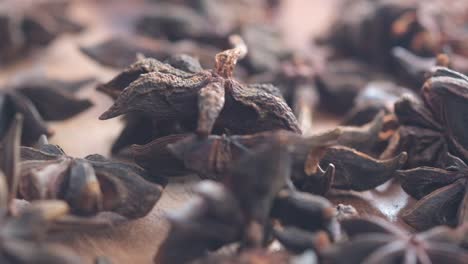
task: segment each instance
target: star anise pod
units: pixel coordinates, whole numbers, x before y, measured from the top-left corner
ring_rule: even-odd
[[[322,166],[329,164],[333,164],[335,169],[335,175],[331,187],[339,189],[361,191],[370,190],[392,179],[396,170],[400,169],[405,165],[407,158],[407,154],[403,152],[390,159],[380,160],[359,152],[353,149],[341,146],[327,148],[320,162]],[[313,183],[317,181],[322,173],[312,170],[303,177],[297,180],[296,184],[298,184],[300,189],[307,190],[312,187],[315,188]]]
[[[244,85],[231,78],[237,60],[245,55],[247,51],[241,39],[235,37],[231,38],[237,46],[216,55],[216,67],[214,71],[206,70],[195,73],[183,71],[153,59],[146,59],[136,63],[101,88],[115,94],[121,90],[113,106],[99,117],[104,120],[128,113],[141,112],[149,116],[156,125],[160,122],[169,122],[182,123],[183,127],[193,128],[199,136],[207,136],[213,131],[222,133],[226,131],[236,134],[246,134],[270,130],[283,129],[301,133],[296,120],[291,110],[284,101],[276,92],[272,92],[271,86],[257,85]]]
[[[0,238],[2,241],[0,258],[0,262],[8,264],[11,263],[28,264],[37,263],[81,263],[80,258],[72,253],[67,249],[50,244],[46,244],[45,239],[48,229],[52,222],[66,214],[69,208],[67,204],[61,201],[39,201],[18,207],[16,201],[16,196],[19,178],[19,172],[18,161],[20,157],[19,150],[20,139],[23,119],[21,115],[17,114],[12,121],[10,127],[1,142],[0,155],[0,216],[1,220],[0,231]]]
[[[365,149],[378,140],[378,133],[382,123],[382,114],[374,122],[362,128],[350,127],[343,127],[321,134],[308,137],[304,137],[292,132],[284,131],[271,131],[241,136],[224,136],[210,135],[205,140],[189,134],[173,135],[157,139],[145,145],[132,147],[134,159],[138,164],[147,169],[154,175],[167,176],[182,176],[194,172],[203,178],[220,180],[226,176],[235,162],[258,147],[281,138],[287,142],[293,156],[291,178],[299,189],[318,194],[326,193],[332,187],[362,191],[374,188],[392,178],[395,170],[402,168],[406,160],[406,152],[386,161],[375,159],[363,153],[347,147],[336,147],[326,148],[332,145],[337,144]]]
[[[104,66],[123,68],[135,62],[140,54],[145,57],[154,58],[163,61],[169,58],[175,54],[185,54],[190,55],[199,59],[202,65],[211,67],[213,63],[212,58],[219,50],[210,46],[202,45],[189,41],[180,41],[173,43],[166,40],[157,40],[141,36],[121,36],[111,38],[94,45],[80,47],[81,51],[88,56]]]
[[[35,48],[46,46],[59,35],[66,32],[77,32],[81,30],[81,26],[69,19],[66,13],[70,2],[66,0],[37,0],[33,1],[27,0],[9,0],[0,2],[0,36],[2,36],[2,40],[0,44],[0,63],[8,62],[21,56]]]
[[[410,195],[419,200],[413,207],[403,213],[402,218],[410,225],[419,230],[424,230],[439,225],[449,225],[453,226],[462,224],[468,221],[468,166],[460,159],[447,153],[444,161],[445,165],[443,168],[421,167],[397,172],[397,176],[401,183],[402,188]]]
[[[118,221],[129,220],[142,217],[149,213],[161,196],[162,188],[145,180],[144,177],[149,178],[147,172],[139,167],[132,164],[109,160],[98,154],[90,155],[83,159],[67,156],[59,146],[48,144],[44,138],[38,144],[38,148],[26,147],[21,148],[20,178],[18,195],[22,198],[29,201],[49,199],[58,199],[67,202],[71,209],[71,215],[58,221],[57,226],[65,225],[81,227],[80,225],[87,226],[111,224]],[[106,219],[107,215],[111,220]]]
[[[421,90],[421,95],[423,99],[423,103],[410,98],[404,98],[395,104],[395,113],[401,125],[398,132],[395,136],[393,143],[389,145],[389,148],[400,151],[407,151],[409,156],[408,163],[408,168],[413,168],[424,165],[437,167],[443,160],[445,153],[449,151],[465,161],[468,160],[468,142],[465,138],[466,132],[463,126],[465,109],[468,101],[467,97],[468,89],[468,78],[464,75],[446,68],[436,68],[433,73],[431,78],[427,80]]]
[[[134,112],[124,115],[125,125],[124,129],[113,144],[111,150],[112,153],[121,155],[125,155],[125,151],[130,144],[145,144],[151,141],[155,137],[159,137],[172,134],[186,132],[186,128],[183,128],[180,122],[168,121],[159,121],[157,125],[155,125],[150,115],[140,112]],[[167,63],[173,67],[188,72],[194,73],[201,72],[203,69],[196,58],[186,55],[173,55],[166,60]],[[124,79],[116,78],[108,84],[98,85],[97,90],[104,93],[115,100],[126,86],[118,86],[120,82],[125,81],[126,75],[121,75]]]
[[[54,121],[67,119],[89,108],[93,104],[87,99],[78,99],[73,93],[83,86],[95,80],[93,79],[85,79],[71,82],[59,80],[38,78],[28,78],[6,86],[5,90],[0,91],[0,137],[4,134],[11,121],[16,113],[21,113],[24,117],[22,140],[22,145],[30,145],[37,141],[42,134],[51,135],[53,133],[47,126],[44,120]]]
[[[354,218],[342,220],[341,225],[344,230],[349,237],[349,241],[338,243],[323,253],[324,263],[416,263],[465,263],[468,258],[468,251],[459,246],[461,238],[457,231],[443,226],[437,227],[422,233],[412,234],[400,227],[396,225],[379,218]]]
[[[201,178],[208,179],[222,180],[228,174],[234,163],[258,147],[281,138],[288,142],[296,156],[307,156],[307,154],[324,148],[333,144],[340,135],[340,131],[336,130],[320,135],[309,137],[302,137],[301,135],[288,131],[281,130],[263,132],[250,135],[237,136],[217,135],[210,135],[205,139],[201,139],[192,134],[181,134],[164,137],[155,140],[145,145],[140,146],[136,145],[132,146],[133,155],[136,163],[150,171],[155,175],[180,176],[193,172],[198,173]]]
[[[234,242],[240,238],[240,226],[243,222],[239,204],[235,197],[221,185],[210,181],[205,181],[200,183],[194,188],[197,198],[187,202],[186,209],[178,212],[169,214],[168,217],[171,224],[167,237],[159,248],[155,259],[155,263],[185,263],[202,256],[209,250],[215,250],[226,244]],[[190,249],[180,252],[180,248]]]
[[[465,45],[460,45],[467,36],[464,26],[467,22],[466,13],[468,6],[465,1],[455,0],[448,5],[446,1],[435,0],[427,1],[413,1],[387,0],[381,1],[362,0],[358,1],[346,1],[340,9],[343,11],[331,29],[327,40],[341,55],[357,57],[375,66],[391,70],[395,68],[396,62],[392,54],[392,49],[396,47],[402,47],[422,56],[434,56],[447,50],[458,55],[467,57],[467,50]]]
[[[264,248],[268,243],[270,221],[275,219],[283,225],[314,231],[328,228],[328,224],[334,216],[334,208],[326,199],[305,193],[300,194],[291,189],[284,189],[290,168],[291,157],[286,148],[286,144],[280,140],[260,147],[239,161],[224,182],[224,186],[217,183],[206,181],[199,184],[195,190],[200,197],[179,214],[170,218],[171,228],[168,236],[157,253],[155,260],[160,263],[185,263],[203,256],[209,250],[214,250],[235,242],[240,243],[240,251],[245,252],[255,248]],[[177,249],[186,246],[191,249],[182,253]],[[302,221],[306,219],[314,219],[314,221]],[[310,244],[310,250],[315,245]]]

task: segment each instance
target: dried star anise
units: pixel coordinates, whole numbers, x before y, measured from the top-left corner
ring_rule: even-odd
[[[410,225],[419,230],[424,230],[437,225],[459,225],[468,222],[468,167],[463,161],[458,158],[446,153],[444,168],[421,167],[397,172],[397,178],[400,180],[402,188],[410,195],[419,200],[413,207],[403,213],[402,218]]]
[[[423,98],[423,103],[407,97],[399,101],[395,105],[395,113],[401,125],[398,132],[394,137],[393,142],[389,146],[392,150],[407,151],[409,157],[407,166],[411,168],[424,165],[437,167],[442,162],[446,152],[448,151],[466,161],[468,160],[468,140],[465,138],[467,133],[463,125],[465,118],[465,110],[468,100],[468,78],[462,74],[445,68],[436,68],[433,72],[432,77],[427,80],[421,90],[421,94]],[[392,153],[391,150],[386,153]]]
[[[283,129],[301,133],[296,120],[291,110],[280,96],[275,88],[270,85],[244,85],[231,78],[234,68],[238,59],[243,57],[247,51],[241,39],[233,37],[231,39],[237,46],[216,55],[216,66],[214,71],[206,70],[194,73],[181,70],[153,59],[144,59],[134,64],[107,84],[101,85],[100,89],[114,96],[118,95],[114,105],[99,117],[104,120],[128,113],[141,113],[150,118],[156,129],[164,127],[169,128],[173,124],[181,125],[201,136],[207,136],[213,131],[219,133],[229,132],[236,134],[246,134],[270,130]],[[173,134],[176,128],[167,134]]]
[[[411,234],[400,227],[379,218],[372,218],[357,218],[345,219],[340,222],[342,227],[349,238],[349,241],[338,243],[326,250],[323,255],[325,263],[347,263],[351,264],[358,263],[459,263],[465,263],[468,258],[468,251],[460,247],[461,238],[456,231],[444,226],[434,228],[423,233]]]
[[[210,135],[205,139],[201,139],[192,134],[185,134],[173,135],[160,138],[142,146],[132,145],[133,155],[136,163],[150,171],[155,175],[174,176],[181,176],[193,172],[198,173],[201,178],[220,180],[226,176],[235,162],[241,159],[245,155],[262,145],[281,138],[287,141],[291,146],[296,156],[306,156],[310,153],[330,145],[341,135],[337,129],[327,134],[310,137],[303,137],[296,133],[282,130],[277,131],[269,131],[248,135],[237,136],[217,135]],[[302,162],[302,170],[304,166]]]
[[[258,147],[281,138],[290,146],[290,151],[293,156],[291,178],[295,185],[301,190],[319,194],[326,193],[331,187],[361,191],[371,189],[391,179],[395,171],[402,168],[406,160],[406,153],[402,153],[395,157],[387,160],[374,159],[366,154],[344,146],[355,147],[365,150],[377,141],[382,122],[382,115],[379,115],[374,122],[362,128],[350,127],[342,127],[323,134],[306,137],[287,131],[269,131],[250,135],[232,136],[222,135],[224,136],[211,135],[203,140],[192,134],[181,134],[162,137],[142,146],[132,146],[133,156],[137,164],[149,170],[153,175],[166,176],[182,176],[194,172],[202,178],[221,180],[226,176],[235,162]],[[343,146],[326,148],[335,144],[339,144]]]
[[[321,165],[333,164],[335,168],[335,176],[332,182],[332,188],[361,191],[372,189],[384,183],[393,178],[395,171],[402,168],[405,164],[407,159],[407,154],[403,152],[393,158],[385,160],[381,160],[375,159],[363,153],[361,153],[353,149],[341,146],[329,147],[320,161]],[[313,182],[317,180],[317,174],[313,172],[307,175],[297,182],[304,181],[301,185],[303,184],[311,186]],[[308,189],[305,186],[301,188]]]
[[[120,155],[124,155],[125,151],[130,144],[145,144],[151,141],[154,137],[158,137],[171,134],[186,132],[186,128],[183,128],[179,122],[167,121],[159,121],[157,126],[153,122],[151,116],[147,114],[139,112],[133,112],[125,115],[125,127],[112,146],[111,151]],[[197,59],[187,55],[174,55],[167,59],[168,64],[178,69],[193,73],[199,72],[203,70]],[[120,75],[124,78],[114,78],[114,80],[107,84],[99,85],[96,90],[104,93],[115,100],[125,87],[118,86],[119,82],[125,81],[126,75]]]
[[[35,48],[46,46],[59,35],[66,32],[79,32],[83,27],[70,20],[66,14],[70,1],[64,0],[37,0],[33,1],[27,0],[9,0],[0,2],[0,35],[2,39],[0,43],[0,64],[8,62],[21,56]]]
[[[199,59],[202,65],[210,68],[213,64],[212,58],[219,50],[209,46],[205,46],[188,41],[179,41],[174,43],[164,40],[156,40],[140,36],[121,36],[108,39],[95,45],[87,46],[83,46],[79,49],[85,54],[99,63],[106,66],[123,68],[137,61],[137,56],[141,55],[145,57],[154,58],[163,61],[169,58],[174,54],[187,54]]]
[[[148,174],[138,166],[121,162],[116,162],[108,160],[102,156],[96,154],[90,155],[83,159],[67,156],[58,146],[49,144],[43,137],[37,148],[27,147],[21,147],[20,179],[18,195],[24,199],[30,201],[48,199],[59,199],[65,201],[70,207],[72,216],[59,220],[57,224],[75,223],[79,228],[81,219],[85,225],[92,225],[94,220],[96,225],[103,225],[109,221],[104,217],[111,214],[110,225],[113,219],[119,221],[139,218],[146,215],[160,198],[162,190],[160,186],[146,181],[143,177],[149,178]],[[78,216],[94,216],[90,219],[81,218]]]
[[[73,93],[83,86],[95,80],[92,79],[85,79],[71,82],[58,80],[37,78],[28,78],[6,86],[6,90],[0,91],[0,137],[4,134],[11,121],[16,113],[21,113],[24,117],[22,140],[22,145],[30,145],[37,141],[41,134],[52,135],[52,131],[49,130],[44,120],[54,121],[67,119],[89,108],[93,104],[89,100],[76,98]]]
[[[291,156],[286,147],[286,143],[279,139],[256,149],[251,153],[245,155],[235,166],[226,178],[223,185],[207,181],[200,183],[195,190],[199,197],[190,204],[180,214],[170,217],[171,227],[168,236],[159,250],[154,261],[158,263],[186,263],[196,259],[202,263],[210,259],[203,256],[210,250],[215,250],[229,244],[240,243],[239,248],[244,253],[254,249],[260,249],[266,247],[270,242],[269,238],[271,231],[271,220],[275,219],[282,225],[289,227],[295,227],[313,232],[319,230],[328,229],[330,223],[334,216],[334,208],[326,199],[305,193],[299,193],[291,189],[284,189],[290,171]],[[182,252],[178,251],[182,247],[189,249]],[[316,245],[310,244],[308,249],[313,249]]]
[[[198,184],[194,189],[198,197],[192,200],[186,205],[186,209],[177,213],[171,213],[168,217],[171,224],[167,238],[159,248],[155,259],[155,263],[184,263],[197,258],[203,256],[207,250],[214,250],[226,244],[234,242],[239,238],[240,234],[239,227],[242,223],[242,217],[238,203],[233,195],[229,192],[221,185],[207,181]],[[180,252],[180,248],[185,248],[184,252]]]
[[[45,239],[49,226],[52,222],[66,214],[68,210],[67,204],[61,201],[40,201],[25,205],[18,209],[15,203],[19,177],[18,165],[17,164],[20,157],[19,150],[22,122],[22,116],[18,113],[12,121],[11,125],[1,143],[0,158],[0,216],[1,220],[0,231],[0,238],[2,242],[0,257],[0,262],[5,264],[14,263],[22,264],[43,263],[57,263],[55,264],[81,263],[80,258],[72,253],[67,249],[49,244],[46,244]]]
[[[346,1],[340,10],[344,10],[330,31],[327,41],[340,53],[344,55],[357,57],[378,67],[393,70],[396,63],[391,51],[395,47],[403,47],[420,56],[434,56],[447,50],[451,53],[466,57],[468,53],[466,46],[462,44],[467,35],[465,27],[467,20],[466,14],[468,6],[465,0],[454,0],[448,5],[443,1],[438,0],[424,1],[383,0],[379,1],[366,0]]]

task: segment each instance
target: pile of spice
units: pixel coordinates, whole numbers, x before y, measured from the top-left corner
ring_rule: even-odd
[[[193,173],[200,178],[184,207],[167,211],[169,229],[160,246],[154,249],[154,263],[327,263],[468,263],[468,117],[468,2],[461,0],[342,0],[338,13],[327,33],[315,39],[306,51],[289,47],[280,31],[273,26],[283,1],[155,0],[145,2],[145,7],[126,22],[130,31],[91,45],[75,45],[82,55],[119,72],[111,79],[97,85],[95,78],[72,81],[43,78],[6,83],[0,93],[0,192],[1,242],[0,263],[83,263],[74,250],[46,238],[78,231],[109,229],[147,216],[173,182]],[[0,39],[0,64],[10,64],[27,57],[62,33],[79,33],[84,27],[64,16],[70,1],[30,1],[0,3],[0,30],[6,37]],[[49,143],[53,133],[46,122],[69,119],[92,107],[91,101],[74,94],[83,87],[91,85],[114,101],[97,119],[104,120],[121,117],[125,126],[113,143],[110,158],[95,153],[82,158],[68,156],[59,146]],[[386,217],[343,197],[382,190],[382,185],[398,188],[415,200],[393,218]],[[314,116],[319,112],[333,113],[340,122],[335,128],[317,133]],[[111,256],[95,256],[95,263],[112,263]]]

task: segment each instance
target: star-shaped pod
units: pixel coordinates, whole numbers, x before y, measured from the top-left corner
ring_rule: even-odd
[[[327,41],[330,45],[336,49],[339,55],[358,57],[377,67],[394,70],[397,64],[392,54],[392,48],[397,47],[402,47],[422,56],[434,56],[447,50],[459,56],[467,57],[467,49],[465,45],[459,45],[466,40],[467,34],[465,27],[467,22],[466,13],[468,5],[464,0],[455,0],[449,8],[444,1],[436,0],[422,3],[418,1],[384,1],[360,0],[358,1],[347,1],[339,8],[342,12],[331,29]]]
[[[64,248],[55,246],[51,244],[46,244],[45,239],[49,226],[58,218],[62,217],[67,213],[69,208],[67,204],[61,201],[40,201],[18,207],[16,198],[19,176],[17,163],[20,157],[19,149],[22,121],[22,115],[16,115],[13,120],[0,145],[0,238],[2,242],[0,257],[0,262],[8,264],[13,263],[23,264],[44,263],[62,263],[66,264],[70,263],[81,263],[80,258]]]
[[[468,167],[462,160],[447,153],[444,168],[422,167],[418,167],[413,169],[398,171],[397,176],[401,183],[403,189],[410,195],[419,200],[414,206],[405,212],[402,216],[405,221],[416,229],[423,230],[430,228],[437,225],[457,225],[468,222]]]
[[[320,161],[321,165],[328,164],[333,164],[335,167],[335,177],[333,181],[332,187],[339,189],[363,191],[372,189],[392,179],[396,170],[400,169],[405,165],[407,158],[407,154],[403,152],[390,159],[381,160],[373,158],[363,153],[361,153],[353,149],[342,146],[338,146],[328,148]]]
[[[152,119],[151,115],[140,112],[135,112],[124,115],[125,127],[119,136],[112,145],[111,152],[115,154],[123,155],[130,145],[135,144],[146,144],[156,137],[160,137],[180,133],[187,132],[187,128],[184,128],[180,122],[172,121],[160,121],[155,124]],[[186,55],[174,55],[167,59],[166,62],[173,67],[187,72],[194,73],[201,72],[203,69],[196,58]],[[107,84],[98,85],[97,90],[105,94],[115,100],[128,84],[125,80],[126,75],[122,74],[123,79],[121,78],[115,78]],[[137,68],[141,66],[136,63]],[[120,85],[124,82],[124,86]]]
[[[189,134],[179,134],[160,138],[141,146],[132,146],[133,156],[137,164],[149,170],[153,175],[168,176],[181,176],[195,172],[202,178],[221,180],[226,176],[235,162],[258,147],[281,138],[286,142],[292,155],[291,179],[300,190],[321,194],[326,193],[331,187],[361,191],[374,188],[392,178],[395,171],[402,168],[406,160],[406,153],[402,153],[390,159],[378,160],[366,154],[344,146],[329,147],[336,144],[367,148],[364,142],[372,144],[378,136],[378,129],[382,124],[381,119],[377,119],[364,127],[342,127],[322,134],[306,137],[287,131],[270,131],[250,135],[236,136],[224,136],[210,135],[205,140]]]
[[[145,145],[139,146],[136,145],[132,146],[133,156],[137,164],[149,170],[155,175],[178,176],[182,176],[192,172],[198,173],[201,178],[210,179],[221,180],[228,174],[234,163],[260,146],[282,138],[289,145],[293,148],[295,153],[301,153],[304,157],[308,153],[318,149],[322,149],[333,144],[340,135],[340,131],[336,130],[326,134],[309,137],[304,137],[295,133],[283,130],[262,132],[250,135],[237,136],[217,135],[210,135],[205,139],[201,139],[192,134],[181,134],[164,137],[155,140]]]
[[[401,125],[399,131],[393,143],[388,146],[398,151],[407,151],[409,155],[408,167],[413,168],[419,166],[439,166],[443,161],[446,152],[449,151],[465,161],[468,160],[468,147],[467,130],[464,126],[468,102],[468,78],[464,75],[446,68],[436,68],[433,72],[433,76],[426,81],[421,91],[424,103],[406,97],[395,104],[395,113]]]
[[[77,98],[73,93],[85,85],[95,80],[91,79],[85,79],[71,82],[51,79],[35,78],[27,78],[15,83],[10,84],[4,90],[0,91],[0,137],[4,134],[15,114],[20,112],[24,118],[22,138],[22,145],[30,145],[37,141],[42,134],[51,135],[52,131],[46,125],[45,120],[54,121],[70,118],[92,106],[91,100]]]
[[[107,84],[100,88],[109,91],[117,91],[122,90],[115,101],[113,106],[99,117],[104,120],[128,113],[141,112],[150,117],[157,126],[162,122],[177,122],[188,128],[193,128],[199,136],[207,136],[213,131],[222,133],[226,131],[235,134],[247,134],[270,130],[283,129],[301,133],[296,120],[291,110],[284,100],[268,86],[260,85],[245,85],[238,82],[231,77],[237,60],[245,55],[247,50],[241,39],[235,36],[231,39],[236,47],[216,55],[216,65],[215,70],[205,70],[195,73],[180,70],[153,59],[144,59],[134,64]]]
[[[457,231],[446,227],[440,226],[422,233],[412,234],[396,225],[379,218],[353,218],[341,220],[341,225],[349,240],[344,242],[338,243],[324,253],[324,260],[328,263],[345,263],[349,264],[368,263],[459,263],[465,263],[468,258],[468,251],[459,246],[462,242],[462,238]]]
[[[209,181],[205,181],[197,185],[195,191],[198,196],[185,209],[170,217],[171,227],[168,236],[160,248],[154,260],[159,263],[186,263],[204,256],[209,250],[215,250],[232,243],[238,243],[241,252],[262,248],[266,250],[271,229],[271,223],[274,218],[286,226],[301,228],[312,232],[326,228],[334,215],[334,208],[326,199],[305,193],[299,195],[292,189],[285,188],[290,169],[291,156],[282,142],[273,141],[268,145],[259,147],[236,163],[233,169],[222,184]],[[182,247],[190,250],[179,252]],[[312,217],[313,221],[303,221]],[[312,243],[308,249],[314,248]]]
[[[46,46],[59,35],[66,32],[77,32],[81,30],[81,26],[69,19],[67,15],[67,11],[70,1],[66,0],[39,0],[35,1],[15,0],[7,0],[0,3],[0,36],[2,36],[2,42],[0,45],[0,64],[10,61],[24,55],[25,52],[28,52],[35,48]]]
[[[20,179],[18,195],[22,198],[29,201],[48,199],[58,199],[67,202],[71,209],[71,216],[59,220],[57,225],[68,224],[73,227],[73,223],[79,227],[93,224],[100,225],[114,221],[130,220],[142,217],[149,213],[161,196],[162,189],[159,185],[146,181],[143,177],[149,177],[146,171],[134,165],[120,162],[111,161],[97,154],[88,156],[84,159],[67,156],[58,146],[49,144],[42,141],[37,148],[21,147]],[[111,220],[107,220],[107,215]]]

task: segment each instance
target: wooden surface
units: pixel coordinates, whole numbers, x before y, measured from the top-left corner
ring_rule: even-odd
[[[107,81],[116,74],[116,70],[99,66],[79,52],[78,45],[96,43],[114,34],[120,34],[128,30],[127,21],[127,13],[137,13],[141,1],[75,1],[71,15],[88,26],[85,32],[78,35],[67,35],[59,38],[45,50],[35,53],[31,59],[0,70],[0,83],[26,75],[46,75],[52,78],[71,79],[94,77],[101,81]],[[190,187],[197,179],[193,176],[176,182],[171,182],[165,190],[163,197],[147,217],[122,225],[110,230],[100,230],[91,233],[63,234],[60,238],[60,242],[71,246],[90,263],[95,256],[105,255],[116,263],[152,263],[152,258],[165,235],[168,226],[164,219],[165,213],[180,207],[190,198]],[[111,104],[110,99],[94,91],[94,87],[91,85],[80,92],[80,96],[91,98],[96,106],[74,118],[63,122],[50,124],[56,134],[51,139],[52,143],[58,144],[71,156],[81,157],[94,153],[108,155],[110,146],[122,127],[118,119],[100,121],[96,118]],[[288,42],[293,48],[304,49],[308,47],[311,35],[321,33],[333,16],[334,4],[338,1],[326,0],[287,0],[280,11],[278,25],[287,37]],[[407,197],[397,185],[388,184],[380,187],[378,191],[362,193],[335,193],[331,198],[333,202],[355,205],[361,213],[377,215],[381,215],[393,221],[398,221],[397,214],[407,203]],[[314,118],[314,134],[334,126],[338,118],[323,114],[316,114]],[[371,206],[368,201],[374,201]]]

